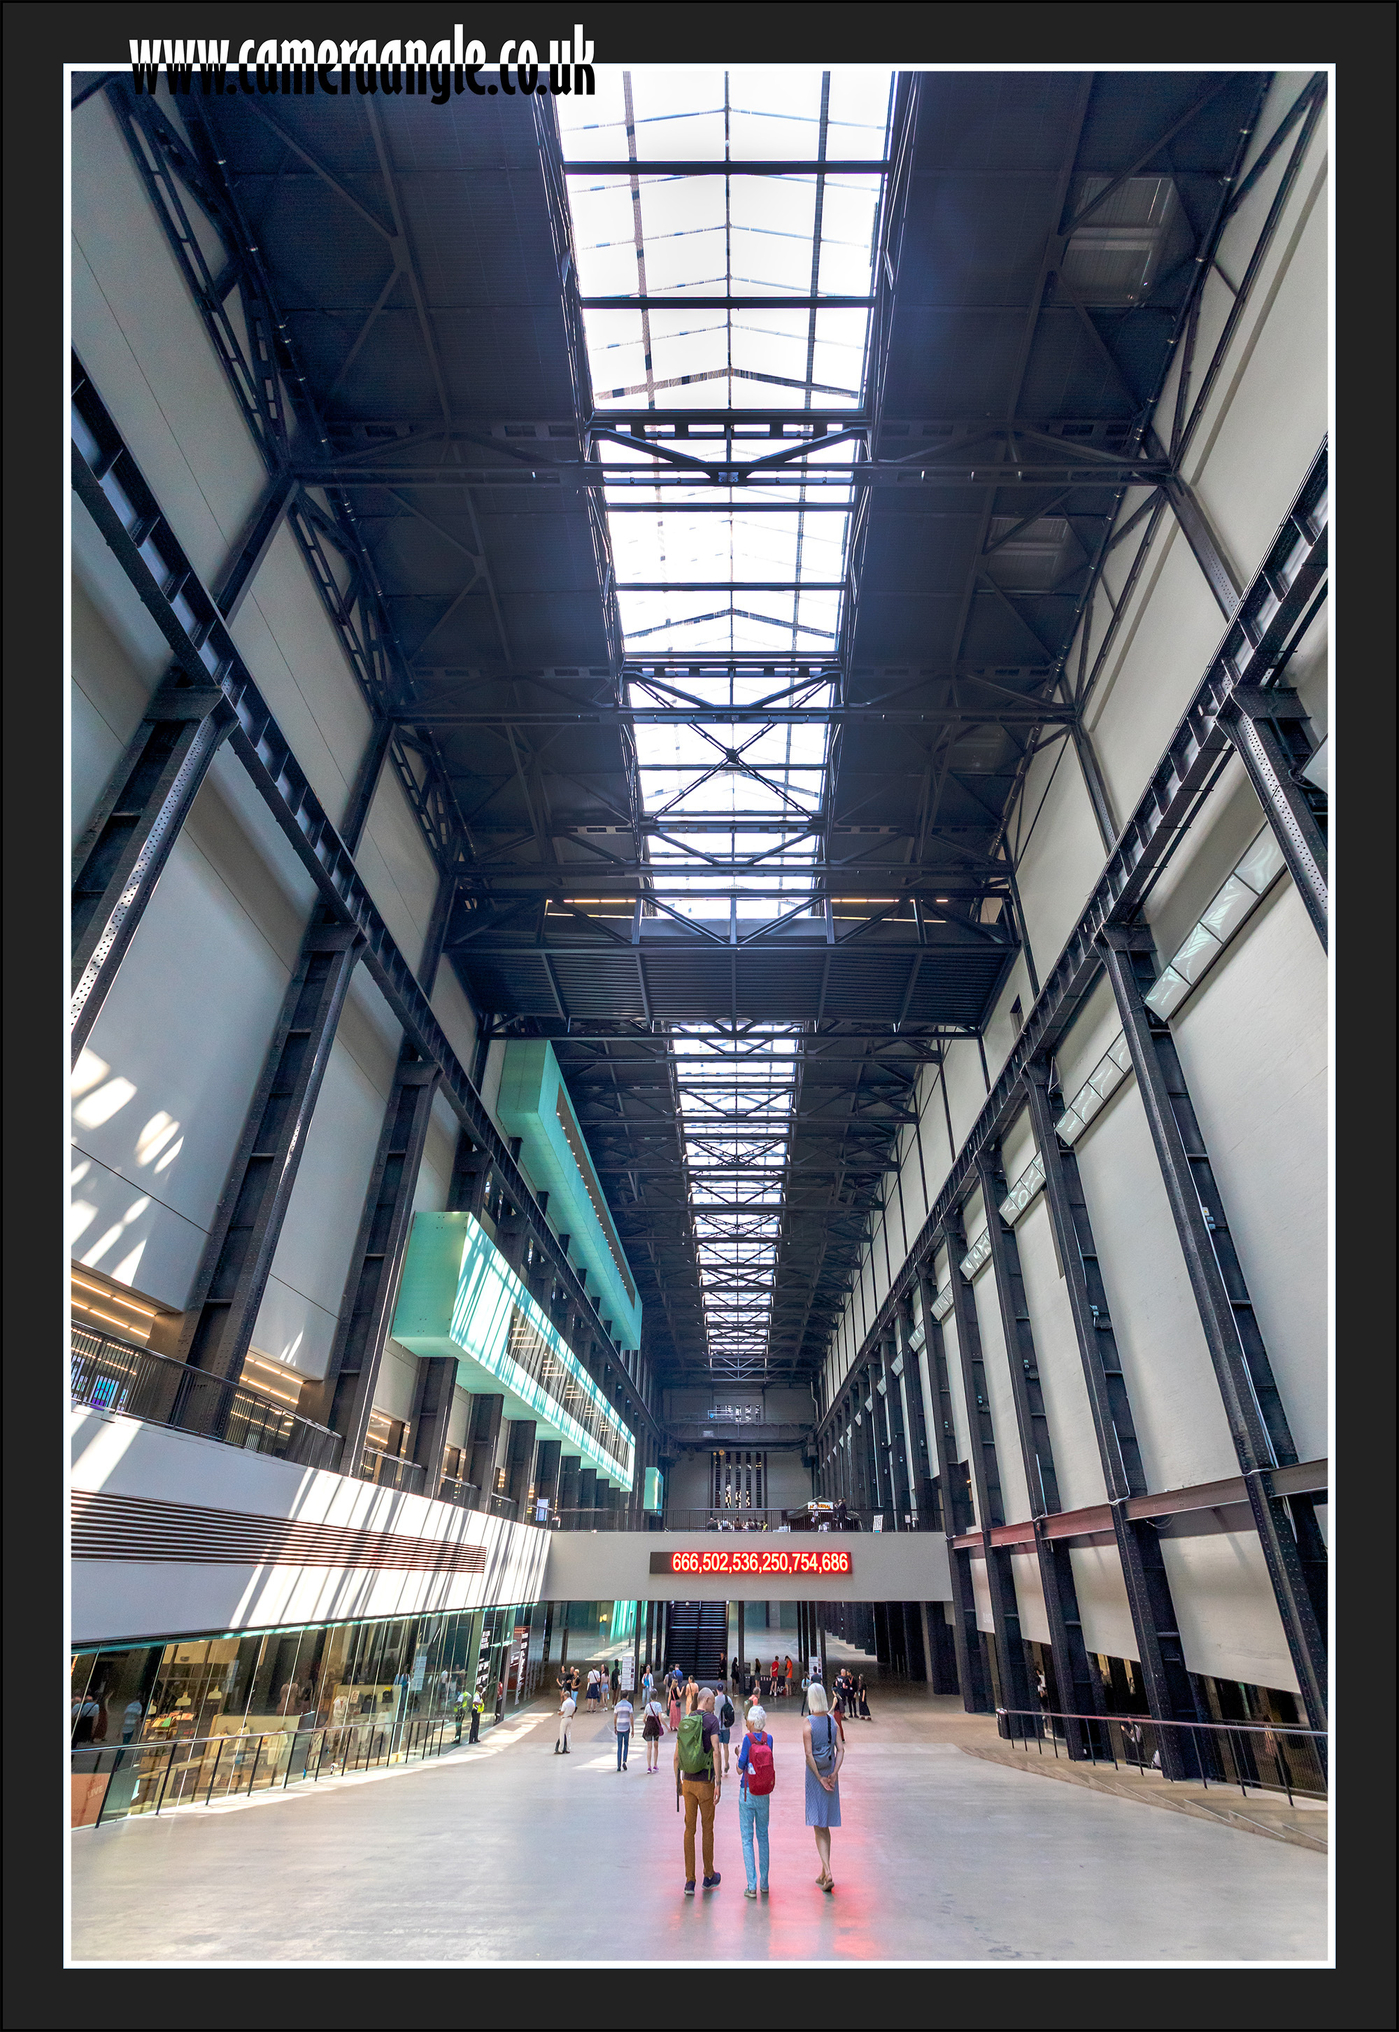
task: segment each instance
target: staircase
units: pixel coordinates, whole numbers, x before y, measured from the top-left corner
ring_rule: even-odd
[[[694,1602],[679,1601],[668,1604],[666,1667],[677,1664],[684,1673],[693,1673],[700,1684],[714,1684],[721,1655],[727,1659],[728,1625],[728,1604],[716,1601]]]

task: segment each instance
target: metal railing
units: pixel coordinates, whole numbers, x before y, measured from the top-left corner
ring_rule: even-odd
[[[443,1476],[438,1491],[438,1500],[449,1502],[469,1510],[480,1510],[482,1506],[480,1487],[459,1478]]]
[[[391,1764],[401,1764],[441,1754],[445,1732],[456,1725],[447,1718],[413,1720],[378,1716],[337,1728],[294,1729],[76,1749],[71,1752],[72,1826],[91,1826],[138,1814],[159,1812],[237,1798]]]
[[[927,1515],[909,1511],[895,1512],[891,1509],[846,1509],[843,1522],[828,1514],[803,1519],[799,1509],[763,1508],[727,1509],[720,1506],[679,1509],[667,1505],[662,1526],[667,1530],[771,1531],[782,1529],[799,1532],[813,1529],[879,1531],[929,1531],[935,1528]]]
[[[389,1489],[422,1495],[426,1493],[426,1474],[422,1464],[366,1446],[362,1449],[356,1473],[357,1478]]]
[[[1047,1743],[1057,1759],[1062,1743],[1065,1755],[1094,1764],[1105,1763],[1176,1782],[1212,1784],[1286,1794],[1288,1799],[1327,1797],[1327,1733],[1289,1724],[1271,1723],[1157,1721],[1146,1715],[1088,1715],[1046,1710],[996,1708],[999,1734],[1027,1751],[1032,1740],[1042,1756]]]
[[[143,1421],[172,1426],[243,1449],[271,1455],[305,1467],[334,1469],[339,1463],[341,1436],[300,1416],[243,1383],[225,1380],[139,1346],[74,1324],[71,1333],[71,1403],[123,1414]]]

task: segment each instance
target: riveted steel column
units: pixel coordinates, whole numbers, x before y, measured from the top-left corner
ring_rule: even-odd
[[[1168,1023],[1148,1012],[1142,996],[1155,978],[1154,952],[1146,929],[1109,927],[1101,942],[1183,1254],[1281,1621],[1311,1727],[1326,1729],[1326,1643],[1303,1561],[1315,1565],[1320,1555],[1314,1513],[1305,1502],[1292,1508],[1273,1491],[1270,1469],[1296,1462],[1297,1454]]]
[[[950,1286],[972,1446],[971,1468],[991,1602],[996,1656],[999,1662],[1001,1704],[1024,1710],[1030,1707],[1029,1679],[1009,1551],[992,1543],[992,1527],[1006,1522],[997,1460],[996,1441],[984,1372],[984,1361],[972,1289],[959,1266],[968,1249],[960,1204],[951,1210],[944,1228],[949,1257]]]
[[[894,1363],[898,1353],[898,1342],[896,1336],[886,1335],[879,1342],[882,1378],[885,1387],[884,1406],[889,1441],[888,1452],[890,1494],[894,1513],[894,1528],[899,1531],[911,1525],[913,1504],[910,1488],[908,1448],[899,1375],[894,1374]]]
[[[265,1289],[351,976],[365,940],[355,927],[325,920],[320,909],[304,941],[205,1247],[177,1349],[179,1360],[235,1382],[240,1376]]]
[[[357,1462],[364,1443],[412,1220],[412,1204],[440,1069],[402,1052],[370,1174],[324,1380],[303,1390],[302,1412],[344,1435],[344,1461]],[[435,1496],[456,1365],[450,1358],[434,1358],[453,1370],[450,1384],[440,1377],[428,1387],[432,1405],[442,1410],[422,1432],[415,1414],[413,1456],[428,1471],[427,1493]]]
[[[1283,689],[1236,686],[1221,714],[1264,810],[1302,902],[1324,948],[1328,942],[1328,852],[1326,839],[1298,775],[1313,751],[1305,730],[1306,715],[1295,692]]]
[[[72,997],[70,1007],[70,1045],[74,1063],[86,1042],[211,763],[235,721],[234,709],[218,686],[193,686],[175,676],[162,683],[110,778],[90,822],[75,845],[72,858]]]
[[[1036,1531],[1035,1543],[1060,1706],[1070,1714],[1091,1712],[1101,1699],[1101,1681],[1087,1659],[1068,1545],[1045,1537],[1044,1518],[1062,1509],[1034,1341],[1015,1234],[998,1209],[1008,1193],[998,1141],[979,1152],[977,1166],[982,1188],[991,1246],[992,1271],[1000,1309],[1024,1469]],[[1071,1760],[1087,1753],[1080,1724],[1065,1724],[1066,1746]]]
[[[1147,1493],[1147,1484],[1112,1323],[1105,1284],[1072,1147],[1062,1145],[1055,1133],[1050,1071],[1044,1060],[1032,1060],[1026,1071],[1026,1091],[1032,1128],[1045,1174],[1045,1199],[1073,1318],[1150,1714],[1157,1720],[1184,1722],[1199,1719],[1155,1522],[1128,1517],[1127,1497]],[[1166,1729],[1160,1737],[1163,1770],[1170,1779],[1197,1775],[1198,1764],[1188,1738],[1182,1744],[1175,1729]]]
[[[938,1486],[933,1473],[928,1440],[919,1349],[912,1342],[913,1327],[909,1299],[904,1299],[897,1312],[897,1330],[902,1363],[901,1385],[908,1450],[908,1471],[911,1499],[917,1520],[924,1529],[935,1525],[939,1498]]]
[[[943,1523],[953,1590],[953,1639],[960,1688],[967,1712],[986,1712],[993,1706],[983,1653],[983,1635],[978,1628],[970,1551],[956,1549],[954,1539],[976,1528],[967,1470],[955,1457],[955,1426],[942,1327],[933,1318],[932,1306],[937,1294],[930,1259],[919,1271],[921,1307],[930,1362],[930,1378],[936,1387],[934,1431]]]

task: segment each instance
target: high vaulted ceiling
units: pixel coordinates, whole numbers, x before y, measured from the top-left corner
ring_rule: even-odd
[[[398,768],[457,892],[445,950],[494,1034],[552,1037],[641,1291],[650,1357],[661,1375],[809,1375],[825,1352],[922,1065],[985,1022],[1019,946],[1010,819],[1031,756],[1046,743],[1075,743],[1084,674],[1067,655],[1126,490],[1157,513],[1170,488],[1169,451],[1146,430],[1175,345],[1188,337],[1199,263],[1266,78],[1196,72],[900,74],[877,142],[840,139],[836,91],[816,80],[799,150],[740,135],[762,80],[723,89],[723,141],[693,122],[683,164],[637,78],[618,127],[587,140],[546,101],[374,97],[181,100],[190,148],[231,200],[304,410],[293,456],[309,504],[356,525],[385,617],[384,696]],[[804,375],[703,379],[679,392],[650,364],[598,394],[588,363],[618,319],[712,313],[734,347],[752,303],[811,320]],[[704,265],[665,280],[658,189],[720,183],[726,231],[748,219],[753,250],[700,294]],[[762,269],[761,204],[739,202],[763,176],[816,194],[805,283]],[[841,543],[811,550],[833,577],[762,579],[742,547],[747,510],[787,519],[815,532],[838,510]],[[629,589],[613,562],[623,513],[660,528],[672,502],[709,564]],[[612,177],[638,222],[624,289],[586,296],[595,241],[581,194]],[[870,192],[862,290],[825,284],[821,217]],[[861,321],[859,376],[838,395],[815,334],[832,296]],[[735,534],[721,575],[701,542],[707,503]],[[668,765],[688,800],[680,832],[655,789]]]

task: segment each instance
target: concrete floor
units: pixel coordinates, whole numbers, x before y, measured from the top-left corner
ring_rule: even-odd
[[[1072,1785],[1056,1784],[962,1753],[985,1723],[951,1702],[885,1686],[870,1724],[850,1725],[841,1789],[844,1826],[833,1835],[833,1895],[816,1889],[817,1857],[803,1817],[798,1717],[773,1704],[778,1782],[772,1805],[771,1897],[747,1902],[738,1843],[736,1783],[724,1789],[716,1822],[717,1891],[686,1899],[668,1739],[660,1777],[648,1778],[639,1737],[628,1775],[616,1775],[609,1718],[578,1718],[569,1761],[553,1756],[554,1714],[541,1705],[435,1765],[268,1796],[245,1805],[141,1819],[73,1833],[72,1956],[76,1963],[395,1963],[744,1960],[1314,1962],[1327,1958],[1327,1863],[1321,1855]]]

